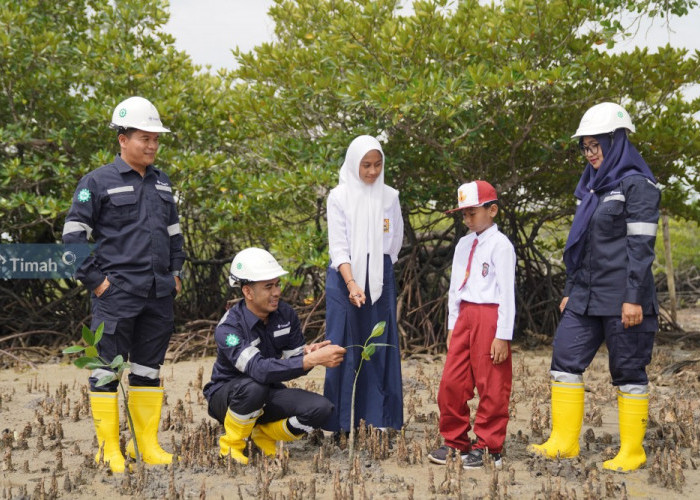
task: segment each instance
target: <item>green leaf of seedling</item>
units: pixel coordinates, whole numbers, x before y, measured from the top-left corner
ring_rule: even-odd
[[[385,321],[381,321],[375,325],[369,337],[370,339],[373,338],[381,336],[384,332],[386,324],[386,322]]]
[[[395,347],[397,347],[391,344],[381,343],[373,343],[370,345],[378,346]]]
[[[102,322],[97,328],[95,332],[94,339],[94,344],[92,345],[97,345],[100,341],[103,335],[104,327],[104,322]]]
[[[361,356],[364,360],[369,361],[370,359],[370,355],[367,354],[366,350],[363,350],[361,354]]]
[[[112,369],[116,369],[121,367],[121,366],[124,362],[123,356],[121,355],[117,355],[109,365]]]
[[[85,366],[86,369],[94,370],[97,369],[107,369],[109,365],[105,365],[101,360],[96,360],[93,362],[88,362]]]
[[[373,343],[366,346],[363,351],[363,358],[368,359],[375,353],[376,349],[376,345]],[[364,354],[368,357],[365,358]]]
[[[73,363],[76,367],[81,368],[85,368],[90,363],[94,364],[99,362],[100,361],[96,358],[87,356],[82,356],[74,361]]]
[[[70,354],[77,353],[81,352],[85,350],[85,347],[76,345],[65,348],[62,352],[64,354]]]
[[[115,374],[110,374],[112,375],[106,375],[100,378],[96,384],[94,385],[97,387],[105,385],[113,381],[117,380],[117,378]]]
[[[94,345],[94,341],[95,339],[94,335],[87,326],[83,325],[82,330],[82,337],[85,342],[90,346]]]
[[[91,345],[85,348],[85,355],[89,357],[96,357],[98,356],[98,352],[96,347],[92,345]]]

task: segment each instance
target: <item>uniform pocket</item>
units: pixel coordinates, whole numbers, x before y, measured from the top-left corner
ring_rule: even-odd
[[[103,292],[100,296],[95,296],[98,300],[102,300],[102,299],[106,298],[113,293],[116,287],[113,283],[110,282],[109,285]]]
[[[609,201],[607,202],[603,202],[598,210],[598,224],[601,231],[605,234],[612,236],[623,236],[626,232],[626,224],[624,214],[624,202],[618,201]]]
[[[601,209],[601,213],[605,215],[617,216],[622,214],[624,207],[624,203],[620,201],[607,201],[609,202],[604,202]]]
[[[108,212],[110,217],[114,220],[122,223],[134,221],[137,217],[136,196],[132,191],[110,195]]]
[[[170,192],[162,190],[157,191],[161,201],[161,210],[166,222],[169,222],[171,211],[175,204],[175,200],[173,196]]]

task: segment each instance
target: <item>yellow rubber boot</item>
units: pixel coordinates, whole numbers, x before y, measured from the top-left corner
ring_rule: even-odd
[[[90,392],[90,400],[93,418],[98,444],[101,449],[103,448],[103,461],[108,464],[113,473],[123,473],[125,469],[125,459],[121,452],[119,445],[119,420],[118,397],[117,392]],[[100,450],[94,459],[99,462]]]
[[[646,462],[646,455],[642,445],[646,432],[648,413],[648,394],[631,394],[618,391],[618,406],[620,441],[620,449],[617,455],[612,459],[604,462],[603,468],[609,470],[620,472],[626,472],[636,470]]]
[[[140,453],[144,462],[148,464],[171,464],[174,456],[162,449],[158,442],[158,429],[160,421],[163,398],[163,387],[131,386],[128,395],[128,406],[133,422],[135,435]],[[125,450],[132,459],[136,457],[133,439],[130,439]]]
[[[584,408],[584,383],[567,383],[552,381],[551,409],[552,431],[548,440],[540,445],[530,445],[527,451],[550,458],[572,458],[578,456],[580,448],[579,443],[579,437],[582,425]]]
[[[246,440],[251,435],[257,419],[262,413],[262,409],[247,415],[240,415],[235,413],[229,409],[224,420],[225,435],[219,439],[220,451],[220,456],[225,458],[230,455],[236,461],[244,465],[248,463],[248,459],[243,453],[246,446]]]
[[[289,442],[297,440],[301,438],[303,434],[298,436],[289,431],[287,424],[288,418],[268,423],[256,425],[253,429],[251,437],[256,445],[262,450],[264,454],[270,456],[275,455],[276,451],[276,441],[282,441]]]

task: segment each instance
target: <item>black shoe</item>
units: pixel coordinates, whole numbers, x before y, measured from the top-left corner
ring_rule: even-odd
[[[447,461],[447,457],[451,454],[459,454],[459,457],[463,460],[468,456],[468,452],[458,450],[448,446],[444,445],[439,448],[435,450],[428,454],[429,460],[436,464],[445,465]]]
[[[480,468],[484,466],[483,459],[485,452],[484,448],[477,448],[469,452],[466,457],[463,457],[463,467],[466,469]],[[502,466],[502,458],[500,453],[489,453],[495,467],[500,469]]]

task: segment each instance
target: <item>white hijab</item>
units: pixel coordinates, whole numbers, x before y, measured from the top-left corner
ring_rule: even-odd
[[[371,303],[375,303],[381,296],[383,285],[383,223],[384,213],[398,197],[398,191],[384,184],[384,153],[378,140],[371,136],[363,135],[354,139],[349,146],[340,173],[338,186],[334,188],[342,204],[351,228],[352,239],[349,243],[351,258],[351,266],[353,277],[361,289],[365,290],[368,262],[367,255],[369,255],[369,286]],[[360,163],[365,154],[373,150],[378,150],[382,157],[382,169],[380,175],[373,184],[366,184],[359,176]]]

